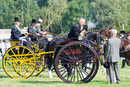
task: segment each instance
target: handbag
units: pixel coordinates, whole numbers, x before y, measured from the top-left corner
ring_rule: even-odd
[[[105,62],[103,65],[105,68],[109,68],[110,66],[109,62]]]

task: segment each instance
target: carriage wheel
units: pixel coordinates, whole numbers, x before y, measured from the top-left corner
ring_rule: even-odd
[[[7,51],[4,56],[3,59],[3,68],[7,75],[12,78],[17,79],[23,79],[27,78],[32,75],[35,69],[36,63],[36,61],[34,53],[28,48],[24,46],[15,46],[13,47],[12,47],[8,50]]]
[[[40,73],[46,69],[45,62],[44,55],[42,55],[44,56],[38,55],[39,50],[40,49],[35,46],[31,45],[32,49],[36,56],[36,68],[33,74],[34,76],[38,76]]]
[[[98,70],[99,65],[98,61],[98,57],[97,54],[93,48],[87,44],[83,42],[76,41],[76,42],[69,43],[63,46],[59,51],[56,56],[55,61],[55,70],[57,74],[59,77],[60,78],[65,82],[70,83],[86,83],[91,81],[95,76]]]

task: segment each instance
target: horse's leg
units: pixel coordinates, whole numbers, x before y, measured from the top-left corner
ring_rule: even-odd
[[[48,72],[49,78],[54,78],[52,76],[51,69],[52,68],[48,68]]]
[[[99,55],[99,59],[104,72],[106,72],[106,68],[104,68],[103,64],[103,60],[101,55]],[[102,50],[104,49],[100,49],[99,53],[102,53]]]
[[[104,72],[106,72],[106,69],[103,65],[103,61],[101,55],[99,55],[99,59]]]
[[[52,55],[51,57],[48,53],[48,65],[47,63],[48,68],[48,72],[49,78],[53,78],[52,75],[51,70],[52,64],[53,66],[53,62]]]

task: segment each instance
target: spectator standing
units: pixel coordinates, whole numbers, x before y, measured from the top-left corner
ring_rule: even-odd
[[[3,56],[5,52],[5,44],[1,38],[0,41],[0,50],[1,56]]]
[[[6,51],[11,47],[9,41],[7,40],[5,40],[5,51]]]
[[[107,43],[105,51],[105,55],[104,59],[105,57],[105,62],[109,62],[110,66],[108,69],[109,73],[108,72],[109,75],[110,83],[114,84],[115,83],[114,74],[115,72],[116,82],[118,84],[120,84],[120,78],[119,65],[120,57],[119,53],[120,49],[121,41],[120,39],[116,37],[117,31],[118,30],[112,29],[110,31],[110,39],[107,40]]]

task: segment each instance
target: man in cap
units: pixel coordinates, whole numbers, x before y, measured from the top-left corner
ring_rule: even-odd
[[[30,40],[37,41],[37,36],[40,36],[40,34],[36,32],[38,30],[34,27],[36,27],[37,21],[36,19],[32,19],[32,24],[29,26],[27,31],[29,31],[27,32],[33,34],[28,36],[32,39]]]
[[[39,18],[37,22],[37,24],[35,28],[36,28],[36,32],[43,36],[43,39],[47,42],[48,42],[47,33],[46,31],[41,31],[40,25],[41,26],[43,20]]]
[[[42,32],[40,27],[41,25],[43,20],[39,18],[38,20],[35,28],[36,28],[36,32],[40,34],[41,35],[43,35],[43,30]]]
[[[28,33],[22,34],[21,33],[19,29],[21,28],[19,28],[20,22],[20,18],[16,17],[14,19],[14,25],[12,29],[11,30],[11,39],[18,40],[23,40],[24,41],[23,44],[24,44],[29,47],[30,47],[29,41],[28,38],[21,39],[23,38],[20,38],[26,35],[30,35]],[[26,41],[28,42],[25,42]]]
[[[119,38],[126,39],[125,36],[125,31],[124,30],[120,31],[120,33],[121,37]]]

